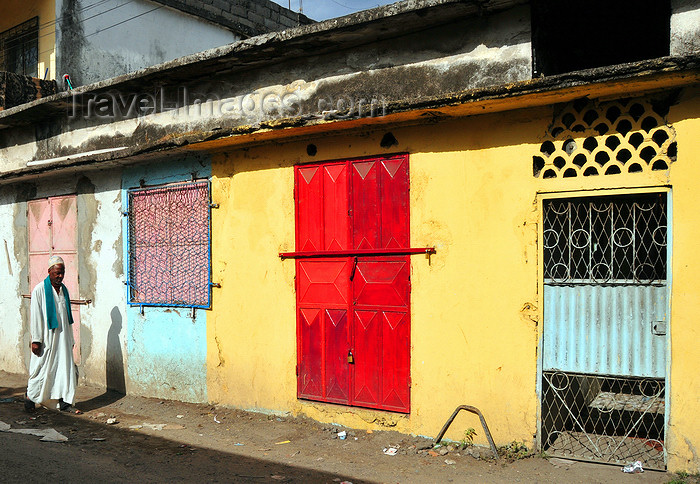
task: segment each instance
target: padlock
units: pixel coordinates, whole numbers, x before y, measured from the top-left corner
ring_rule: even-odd
[[[354,358],[351,350],[350,350],[347,357],[348,363],[349,364],[354,364]]]

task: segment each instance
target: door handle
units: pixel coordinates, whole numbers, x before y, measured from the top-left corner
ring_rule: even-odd
[[[651,331],[653,335],[657,335],[659,336],[666,335],[667,330],[667,326],[666,321],[660,320],[662,321],[651,321]]]

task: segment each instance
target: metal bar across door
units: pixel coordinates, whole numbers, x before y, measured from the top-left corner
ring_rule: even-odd
[[[82,305],[87,305],[93,302],[92,301],[91,299],[80,299],[76,300],[72,299],[70,301],[73,306],[73,304]],[[29,294],[22,294],[22,297],[26,299],[31,299],[31,295]]]
[[[386,249],[361,249],[349,250],[327,251],[284,252],[279,254],[280,259],[303,258],[338,257],[370,256],[391,255],[435,254],[437,250],[433,247],[426,247],[424,248]]]

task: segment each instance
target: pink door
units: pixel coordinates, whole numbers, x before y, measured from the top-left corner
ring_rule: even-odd
[[[75,195],[47,198],[28,202],[28,213],[30,289],[46,278],[48,269],[47,265],[48,259],[51,255],[58,255],[64,259],[66,267],[66,274],[63,282],[68,289],[72,300],[79,299],[77,241],[77,207]],[[74,350],[74,359],[76,364],[80,364],[80,305],[73,304],[71,308],[74,321],[73,332],[76,344]]]

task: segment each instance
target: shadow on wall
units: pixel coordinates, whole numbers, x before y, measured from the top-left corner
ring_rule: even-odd
[[[107,389],[124,394],[126,393],[125,379],[123,357],[119,336],[122,329],[122,316],[118,308],[114,306],[110,314],[112,322],[108,331],[106,351],[106,383]]]
[[[122,315],[116,306],[111,310],[110,315],[112,322],[108,331],[106,351],[106,383],[107,389],[103,394],[86,401],[79,403],[78,407],[83,411],[87,411],[106,406],[121,399],[126,392],[123,356],[119,339],[119,335],[122,329]]]

